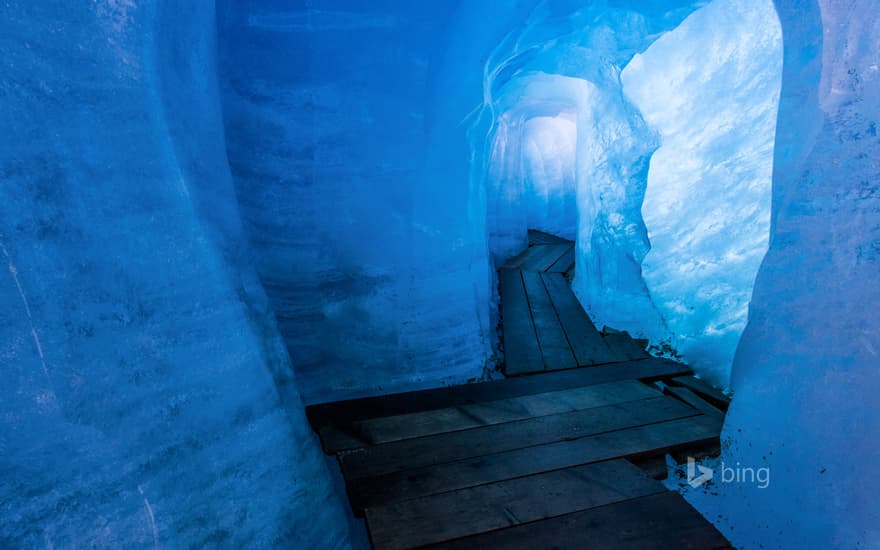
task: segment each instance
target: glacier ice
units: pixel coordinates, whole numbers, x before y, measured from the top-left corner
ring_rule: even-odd
[[[574,240],[576,231],[578,211],[576,192],[577,113],[585,99],[587,84],[581,79],[535,72],[505,85],[494,102],[493,108],[499,113],[492,132],[487,171],[483,182],[487,195],[487,220],[490,251],[498,264],[525,249],[527,229],[537,229]]]
[[[0,5],[0,126],[0,362],[3,368],[0,405],[0,546],[13,548],[275,546],[346,545],[349,537],[342,500],[332,489],[323,459],[305,419],[288,358],[242,236],[226,156],[214,66],[214,11],[212,3],[9,1]]]
[[[523,124],[523,179],[528,190],[523,199],[525,207],[528,227],[565,237],[573,240],[577,219],[577,206],[574,193],[575,183],[576,121],[571,112],[562,112],[552,116],[534,116]]]
[[[289,349],[305,401],[313,402],[455,382],[477,377],[490,362],[491,344],[488,314],[490,276],[485,258],[484,220],[469,183],[468,144],[461,122],[480,98],[480,68],[474,42],[494,40],[492,33],[465,32],[466,42],[455,46],[448,34],[455,5],[443,2],[384,5],[360,2],[335,2],[319,10],[288,2],[244,2],[220,1],[220,67],[228,152],[245,226],[257,265]],[[470,9],[482,17],[491,7],[479,5]],[[462,18],[458,25],[476,25],[476,20]]]
[[[601,179],[613,180],[621,171],[597,169],[589,155],[602,153],[618,136],[590,136],[591,123],[614,132],[631,120],[626,109],[618,113],[624,118],[617,124],[613,110],[603,111],[601,106],[611,106],[620,95],[619,72],[633,54],[646,48],[662,33],[674,27],[697,7],[697,2],[614,4],[597,3],[586,6],[576,2],[537,3],[492,51],[485,66],[483,116],[490,118],[488,138],[474,132],[475,166],[486,168],[475,177],[486,190],[489,249],[496,264],[525,247],[526,229],[530,226],[571,238],[578,237],[583,262],[596,256],[588,249],[593,222],[604,207],[596,207],[588,195],[602,186]],[[548,119],[555,120],[553,137],[538,146],[532,133],[539,122],[549,129]],[[631,140],[634,147],[641,147],[638,137]],[[633,212],[641,198],[633,197]],[[642,295],[641,302],[650,308],[650,302]]]
[[[870,547],[879,541],[875,477],[852,470],[878,456],[876,406],[878,228],[878,18],[871,1],[776,1],[786,51],[778,119],[773,114],[780,70],[778,21],[767,1],[583,2],[579,0],[417,3],[340,1],[219,0],[185,5],[159,0],[71,2],[10,0],[0,5],[0,145],[0,358],[6,378],[0,389],[0,546],[347,546],[354,543],[343,502],[304,419],[301,403],[465,381],[493,366],[493,264],[524,246],[529,225],[578,239],[576,292],[597,321],[669,341],[713,380],[723,382],[737,340],[724,460],[773,468],[768,488],[728,486],[689,495],[738,545]],[[767,186],[774,126],[772,189]]]
[[[745,324],[755,278],[769,239],[771,170],[782,61],[781,31],[773,4],[768,1],[716,0],[687,18],[678,28],[658,39],[645,53],[636,56],[621,74],[625,93],[651,127],[658,132],[661,145],[652,155],[641,211],[651,248],[640,263],[646,290],[663,321],[663,327],[647,327],[637,318],[623,326],[670,343],[694,368],[717,385],[727,386],[734,352]]]
[[[573,10],[563,31],[557,20],[534,16],[511,42],[496,49],[488,67],[485,104],[494,117],[486,164],[488,246],[496,263],[523,248],[526,228],[530,226],[577,239],[578,261],[573,288],[598,325],[609,325],[671,345],[712,382],[726,386],[735,347],[745,324],[755,274],[768,244],[771,158],[782,58],[778,19],[771,2],[715,1],[704,7],[686,4],[665,18],[651,18],[649,7],[609,9],[600,5]],[[549,129],[549,119],[554,121],[555,134],[543,134],[543,151],[533,143],[537,123]],[[556,24],[551,40],[538,29]],[[566,147],[558,146],[564,120]],[[592,24],[578,25],[587,16]]]
[[[623,321],[607,316],[600,321],[619,326],[635,317],[644,325],[657,326],[663,323],[645,290],[638,263],[649,248],[639,212],[650,153],[655,149],[654,134],[621,92],[620,72],[636,52],[642,51],[699,7],[699,2],[622,4],[563,2],[538,4],[490,53],[484,71],[484,98],[480,116],[485,125],[472,127],[473,165],[478,172],[472,176],[486,192],[488,247],[494,266],[526,246],[526,229],[531,225],[577,239],[578,261],[574,289],[591,314],[606,312],[622,315]],[[526,130],[530,121],[550,118],[575,121],[574,153],[570,152],[570,136],[565,148],[546,156],[557,163],[574,161],[562,174],[573,173],[573,181],[551,182],[554,171],[526,170],[534,164]]]
[[[649,162],[662,137],[623,91],[622,67],[701,5],[697,2],[619,6],[542,3],[387,8],[340,2],[336,11],[317,11],[272,2],[223,2],[220,11],[220,65],[228,152],[244,222],[258,268],[299,375],[301,391],[308,402],[378,392],[385,391],[461,381],[478,376],[493,363],[493,272],[484,260],[487,246],[495,264],[525,247],[526,228],[535,227],[578,240],[580,260],[574,287],[597,321],[666,341],[676,334],[685,352],[709,349],[714,341],[705,334],[724,324],[702,313],[692,331],[670,309],[673,297],[693,290],[681,281],[669,286],[669,262],[659,262],[667,279],[643,278],[642,264],[652,244],[640,210],[647,187]],[[742,326],[742,307],[751,283],[736,279],[738,314],[725,334],[728,357]],[[704,32],[720,43],[744,28],[741,22],[726,30]],[[449,29],[434,25],[437,20],[450,21]],[[407,44],[406,56],[399,56],[401,40]],[[755,50],[740,47],[742,59]],[[716,293],[702,301],[719,303]]]
[[[748,322],[736,353],[731,376],[734,398],[725,427],[726,461],[771,468],[772,482],[764,491],[748,485],[724,485],[715,508],[723,516],[734,543],[745,546],[871,548],[880,545],[880,509],[876,504],[880,488],[875,463],[880,454],[880,419],[878,415],[880,335],[878,277],[880,270],[880,143],[880,74],[877,45],[880,41],[880,18],[874,1],[858,0],[845,5],[824,0],[814,3],[778,0],[776,4],[783,30],[785,53],[774,159],[770,246],[757,276]]]

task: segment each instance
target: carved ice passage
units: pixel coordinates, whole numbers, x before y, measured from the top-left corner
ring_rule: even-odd
[[[526,228],[535,227],[577,239],[576,294],[598,322],[667,344],[708,378],[734,389],[723,460],[773,468],[769,488],[723,487],[716,493],[690,495],[735,544],[749,546],[876,547],[878,476],[852,474],[878,455],[878,322],[880,103],[880,20],[873,0],[606,1],[560,0],[425,2],[322,0],[111,1],[9,0],[0,3],[0,347],[0,545],[16,547],[347,547],[362,541],[303,415],[303,404],[466,381],[488,374],[497,362],[495,264],[525,246]]]
[[[499,88],[490,105],[496,118],[489,156],[488,175],[490,246],[497,259],[511,255],[523,247],[523,228],[531,227],[578,239],[579,251],[576,290],[598,324],[624,329],[672,349],[716,384],[726,385],[736,345],[745,326],[754,280],[769,239],[771,172],[782,59],[780,26],[772,3],[716,0],[655,41],[649,20],[634,12],[607,14],[606,26],[580,28],[574,23],[566,34],[530,44],[527,33],[496,67],[490,68],[489,90]]]

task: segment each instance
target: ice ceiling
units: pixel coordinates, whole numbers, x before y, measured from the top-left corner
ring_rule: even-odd
[[[494,263],[525,245],[525,228],[534,226],[578,239],[576,293],[598,322],[668,343],[708,377],[735,390],[725,429],[724,460],[773,469],[768,489],[739,486],[690,496],[738,546],[876,547],[878,476],[852,474],[880,454],[876,411],[880,243],[878,174],[880,107],[880,20],[873,0],[606,1],[556,0],[429,2],[330,0],[224,0],[183,3],[164,0],[8,0],[0,4],[0,305],[0,471],[0,547],[345,546],[356,544],[345,506],[304,418],[303,403],[472,380],[496,365]]]

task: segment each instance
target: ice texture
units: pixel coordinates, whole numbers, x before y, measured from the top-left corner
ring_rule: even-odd
[[[490,250],[497,265],[526,247],[527,229],[537,229],[574,240],[577,226],[578,207],[576,190],[577,114],[581,104],[585,100],[587,83],[580,79],[540,72],[532,72],[505,85],[492,106],[498,113],[492,132],[488,166],[484,182],[488,200],[487,219]]]
[[[8,0],[0,4],[0,346],[4,378],[0,392],[0,547],[345,547],[352,544],[345,505],[303,416],[303,403],[469,380],[494,365],[495,264],[524,246],[529,225],[577,238],[576,293],[598,322],[671,341],[703,373],[722,382],[751,291],[749,318],[735,355],[723,461],[771,469],[770,487],[720,483],[688,495],[739,547],[872,547],[880,545],[873,460],[880,455],[876,412],[880,243],[880,123],[879,17],[873,0],[777,0],[785,47],[770,196],[767,175],[779,61],[779,32],[767,2],[520,0],[437,2],[326,0],[221,0],[214,2]]]
[[[635,56],[621,75],[625,94],[659,136],[660,146],[652,155],[641,213],[651,247],[641,263],[642,278],[653,303],[663,321],[663,326],[646,326],[644,317],[608,321],[668,343],[691,365],[712,382],[726,387],[735,349],[746,322],[755,277],[769,240],[772,159],[782,66],[782,40],[779,22],[772,1],[716,0],[687,18],[678,28],[658,39],[644,54]],[[618,308],[613,299],[608,309]],[[610,315],[597,311],[601,318]]]
[[[580,265],[575,286],[586,305],[599,302],[607,280],[621,276],[627,282],[613,285],[610,291],[615,297],[630,292],[633,285],[639,287],[636,300],[643,317],[654,311],[642,285],[637,263],[625,257],[638,247],[647,252],[645,235],[617,234],[605,230],[609,218],[628,226],[640,223],[641,191],[629,189],[643,180],[654,137],[633,107],[622,97],[619,73],[633,56],[680,22],[700,4],[696,2],[675,2],[603,3],[557,2],[536,4],[493,50],[485,65],[483,116],[491,121],[488,138],[472,133],[475,139],[487,140],[482,152],[476,147],[475,165],[486,166],[481,180],[487,194],[489,249],[496,264],[525,247],[527,228],[533,227],[578,240]],[[607,240],[608,246],[594,248],[593,228],[600,227],[596,234]]]
[[[336,547],[348,545],[348,531],[341,498],[332,490],[324,460],[305,421],[289,361],[243,239],[225,153],[215,72],[214,9],[210,2],[86,2],[10,0],[0,4],[0,251],[0,506],[0,546],[5,548]]]
[[[531,226],[577,240],[578,258],[574,289],[598,326],[608,325],[670,345],[709,380],[726,386],[736,344],[743,329],[756,271],[768,244],[773,136],[781,75],[782,46],[779,25],[772,3],[718,0],[703,7],[697,3],[569,6],[562,4],[537,10],[497,48],[487,63],[484,105],[494,118],[486,157],[487,223],[490,251],[496,264],[525,247],[525,230]]]
[[[313,9],[308,2],[221,0],[219,13],[221,44],[220,66],[228,152],[245,226],[264,283],[295,366],[304,400],[314,402],[463,381],[480,376],[490,362],[492,347],[489,332],[490,275],[486,254],[484,198],[470,184],[469,146],[463,121],[479,102],[482,69],[478,57],[498,39],[485,22],[491,21],[492,5],[462,6],[457,17],[455,3],[328,1]]]
[[[523,199],[528,227],[541,230],[574,240],[577,221],[577,208],[575,188],[575,160],[577,133],[575,116],[568,111],[551,116],[536,116],[523,123],[523,178],[527,191]]]
[[[577,240],[578,254],[574,290],[599,327],[607,325],[674,346],[700,372],[717,384],[727,384],[733,353],[743,327],[755,274],[768,244],[772,147],[781,72],[781,37],[772,2],[718,1],[711,3],[579,5],[561,3],[537,9],[495,49],[487,62],[484,107],[494,119],[485,157],[489,250],[496,265],[525,246],[525,230],[531,226]]]
[[[526,228],[533,227],[578,240],[577,294],[599,322],[678,344],[705,364],[726,374],[754,273],[720,282],[717,273],[670,282],[677,252],[665,238],[669,215],[652,217],[660,244],[647,279],[641,265],[652,246],[641,210],[648,183],[649,161],[664,137],[624,92],[621,71],[633,58],[703,5],[695,1],[640,3],[518,2],[406,5],[367,4],[340,0],[322,3],[320,9],[285,2],[224,0],[219,4],[220,66],[228,154],[248,240],[299,378],[301,391],[308,403],[475,379],[494,364],[496,295],[493,266],[526,247]],[[710,14],[728,10],[723,4],[699,21],[715,25],[703,32],[685,31],[652,65],[665,65],[689,38],[732,43],[710,68],[690,77],[715,82],[703,101],[737,99],[732,109],[750,106],[768,84],[758,77],[753,87],[737,91],[776,50],[749,57],[764,45],[736,35],[747,25],[732,14],[714,23]],[[688,315],[674,299],[713,278],[714,290],[697,303],[699,314]],[[719,293],[724,285],[735,286],[735,319],[721,319]],[[749,241],[759,228],[735,238],[730,248],[746,248],[753,265],[762,243]],[[756,130],[765,147],[762,157],[728,178],[769,165],[769,136]],[[736,154],[748,158],[755,146],[748,144],[704,155]],[[684,175],[660,183],[654,189],[681,187]],[[720,336],[726,337],[720,359],[708,353]],[[697,82],[680,83],[686,98],[696,97]],[[644,69],[636,80],[652,82],[659,70]],[[767,199],[769,178],[755,188]]]
[[[880,545],[880,478],[876,474],[876,460],[880,455],[880,419],[878,415],[880,334],[880,244],[880,63],[877,46],[880,41],[880,14],[872,0],[803,2],[782,0],[776,2],[786,45],[774,160],[770,247],[757,276],[748,323],[738,347],[732,371],[734,398],[723,436],[728,442],[723,458],[729,463],[771,468],[771,484],[766,490],[751,484],[723,484],[715,512],[724,515],[730,540],[740,547],[835,548],[873,548]]]

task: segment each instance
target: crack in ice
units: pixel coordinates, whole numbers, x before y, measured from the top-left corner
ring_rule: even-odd
[[[18,272],[4,244],[0,241],[0,249],[7,261],[8,266],[8,270],[15,284],[25,309],[35,346],[37,352],[40,360],[42,370],[51,391],[51,379],[49,375],[42,348],[33,320],[28,300],[18,277]],[[53,396],[54,398],[54,391],[52,391]]]
[[[144,507],[148,517],[151,529],[153,540],[153,548],[159,548],[158,539],[158,533],[155,521],[155,517],[151,506],[149,502],[144,493],[142,485],[137,485],[138,491],[143,498]]]

